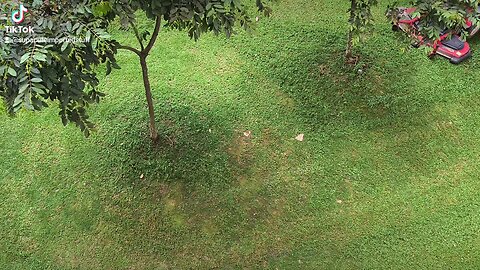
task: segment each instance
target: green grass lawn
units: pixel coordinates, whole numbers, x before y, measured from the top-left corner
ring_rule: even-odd
[[[40,113],[23,112],[14,119],[0,114],[0,269],[259,269],[480,269],[480,99],[480,89],[476,84],[480,77],[480,39],[471,40],[474,57],[458,67],[441,58],[429,60],[421,50],[404,50],[406,45],[381,15],[389,1],[382,0],[375,12],[377,18],[376,33],[357,49],[362,58],[356,67],[344,67],[341,53],[345,46],[347,1],[309,0],[283,0],[274,6],[274,17],[261,20],[254,34],[240,33],[231,39],[206,35],[196,44],[184,32],[163,31],[149,61],[161,143],[153,147],[147,138],[148,118],[139,66],[135,55],[123,52],[118,56],[122,69],[102,79],[100,90],[108,94],[100,104],[90,107],[89,112],[98,129],[88,140],[73,126],[63,127],[54,106]],[[293,139],[300,133],[306,134],[303,143]],[[119,32],[119,38],[128,41],[134,40]]]

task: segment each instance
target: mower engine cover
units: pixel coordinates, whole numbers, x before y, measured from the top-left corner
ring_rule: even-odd
[[[452,38],[450,39],[441,41],[442,44],[454,50],[462,50],[465,46],[466,42],[464,42],[457,36],[452,36]]]

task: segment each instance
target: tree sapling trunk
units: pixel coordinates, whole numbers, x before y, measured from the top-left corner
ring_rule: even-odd
[[[118,48],[128,50],[133,52],[139,56],[141,66],[144,85],[147,102],[149,113],[149,125],[150,137],[153,142],[157,142],[159,138],[157,128],[156,130],[155,114],[152,94],[148,71],[147,58],[157,39],[160,31],[161,25],[161,17],[156,17],[155,28],[151,38],[147,46],[144,46],[143,41],[134,25],[131,25],[134,29],[136,37],[141,47],[141,50],[128,46],[121,46]]]
[[[351,29],[349,29],[347,44],[346,50],[345,53],[345,57],[347,62],[352,58],[353,42],[353,30]],[[352,21],[355,19],[356,5],[357,7],[356,1],[357,0],[351,0],[350,17],[350,21]]]
[[[149,123],[150,137],[154,143],[158,141],[158,132],[156,128],[155,118],[155,114],[152,95],[151,90],[150,80],[149,79],[148,68],[146,60],[146,56],[142,56],[141,55],[140,60],[142,71],[143,79],[145,90],[149,114]]]

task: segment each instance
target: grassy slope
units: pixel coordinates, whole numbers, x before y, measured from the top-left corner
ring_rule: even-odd
[[[2,151],[0,166],[0,269],[100,269],[238,268],[393,269],[479,268],[480,262],[479,241],[480,218],[478,185],[480,157],[478,122],[479,94],[476,85],[480,55],[459,66],[454,66],[442,59],[429,60],[418,50],[401,51],[403,45],[384,20],[378,20],[376,35],[359,49],[363,56],[358,68],[365,70],[361,75],[341,65],[341,53],[344,43],[346,3],[333,6],[327,1],[280,1],[274,18],[262,21],[255,35],[240,34],[228,41],[207,35],[198,43],[190,42],[183,33],[163,32],[150,60],[151,71],[159,125],[164,140],[161,147],[152,148],[146,138],[146,110],[136,57],[124,52],[119,56],[123,68],[102,81],[102,88],[108,95],[101,104],[90,109],[92,118],[98,123],[98,132],[87,140],[73,127],[62,128],[54,107],[37,114],[23,113],[14,120],[0,115],[0,147]],[[301,143],[292,139],[299,133],[305,133],[305,141]],[[471,42],[476,53],[480,47],[480,41]],[[380,18],[386,1],[375,11]],[[246,130],[252,131],[252,139],[242,135]]]

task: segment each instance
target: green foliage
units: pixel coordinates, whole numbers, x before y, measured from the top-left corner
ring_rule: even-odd
[[[135,14],[138,10],[142,10],[148,18],[153,20],[159,17],[168,23],[169,27],[188,30],[188,34],[193,38],[198,39],[203,32],[211,31],[217,34],[223,32],[228,36],[232,35],[233,27],[237,22],[246,29],[250,26],[252,22],[245,9],[244,1],[240,0],[202,0],[178,1],[164,0],[160,1],[144,0],[139,1],[123,0],[110,1],[109,7],[111,6],[110,12],[119,16],[121,22],[124,27],[128,27],[135,23]],[[270,9],[264,6],[261,1],[257,1],[257,5],[260,11],[265,11],[268,16]],[[101,10],[105,11],[105,5],[103,1],[98,4]]]
[[[351,0],[351,6],[348,11],[350,15],[349,20],[349,43],[350,41],[354,44],[358,43],[364,36],[364,34],[370,32],[372,29],[374,20],[371,11],[372,6],[376,5],[379,2],[376,0]]]
[[[32,27],[33,32],[24,34],[3,32],[0,42],[0,75],[3,79],[0,84],[0,94],[5,102],[7,110],[12,114],[18,112],[22,107],[31,110],[40,110],[48,105],[47,100],[56,101],[60,109],[59,113],[63,123],[73,122],[88,136],[94,126],[89,120],[85,109],[88,105],[99,101],[103,94],[98,91],[98,75],[95,68],[102,63],[106,65],[108,75],[113,68],[119,69],[115,56],[121,45],[111,38],[107,30],[110,23],[118,17],[124,27],[131,27],[136,31],[135,13],[143,10],[149,19],[162,19],[167,22],[167,26],[181,30],[186,29],[192,38],[198,39],[203,32],[212,31],[217,34],[223,32],[228,36],[232,34],[234,25],[238,23],[244,28],[248,28],[252,22],[247,13],[242,0],[197,0],[185,1],[181,0],[143,1],[120,0],[100,1],[77,0],[71,1],[35,1],[23,1],[29,11],[22,26]],[[19,8],[15,2],[1,2],[0,10],[9,12]],[[146,40],[150,32],[136,33],[143,48],[142,41]],[[63,38],[73,38],[85,40],[81,42],[57,41]],[[270,10],[257,0],[259,9],[268,13]],[[57,40],[41,43],[38,38]],[[18,42],[18,38],[27,39],[27,42]]]
[[[81,5],[75,1],[60,2],[49,7],[35,1],[30,3],[29,12],[23,26],[32,28],[34,32],[22,33],[14,33],[3,31],[0,40],[0,75],[2,79],[0,83],[0,94],[6,103],[6,108],[12,115],[23,107],[29,110],[40,110],[48,105],[47,100],[56,100],[60,109],[59,113],[64,124],[73,122],[88,136],[93,124],[89,121],[85,108],[90,104],[98,101],[103,94],[97,91],[98,79],[94,68],[101,63],[115,64],[115,50],[113,42],[105,30],[105,24],[102,18],[96,17],[87,6]],[[18,7],[11,2],[0,4],[1,10],[12,10]],[[67,39],[82,39],[82,42],[71,42]],[[9,22],[7,26],[18,27]]]

